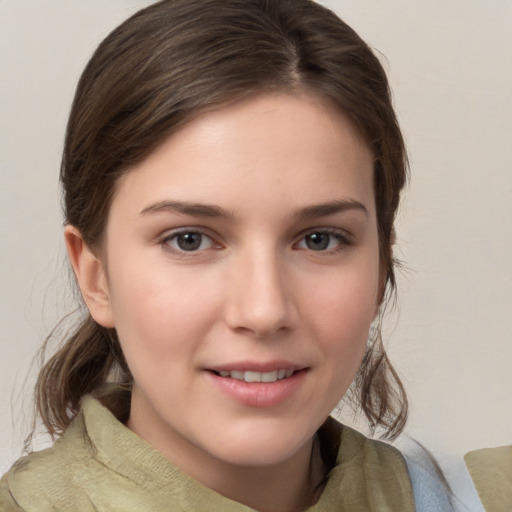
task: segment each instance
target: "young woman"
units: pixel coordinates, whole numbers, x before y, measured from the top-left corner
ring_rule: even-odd
[[[140,11],[109,35],[96,51],[80,79],[68,125],[61,172],[68,253],[86,307],[80,325],[42,369],[36,391],[38,411],[49,433],[59,438],[52,448],[23,458],[5,475],[0,485],[0,510],[247,511],[414,511],[414,490],[403,456],[389,445],[371,440],[329,418],[331,411],[345,395],[361,408],[371,424],[391,439],[403,429],[408,411],[403,387],[385,355],[379,329],[379,313],[395,283],[392,254],[394,217],[406,178],[406,155],[384,71],[368,46],[332,12],[309,0],[165,0]]]

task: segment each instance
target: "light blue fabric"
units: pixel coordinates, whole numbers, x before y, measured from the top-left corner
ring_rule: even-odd
[[[465,496],[461,496],[453,493],[441,479],[437,472],[432,459],[428,453],[419,445],[413,450],[402,451],[406,461],[414,493],[416,512],[485,512],[485,511],[471,482],[470,487],[471,491]],[[468,478],[470,482],[469,473]]]

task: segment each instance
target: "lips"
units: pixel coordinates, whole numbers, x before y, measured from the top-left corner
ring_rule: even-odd
[[[262,408],[278,406],[285,403],[295,395],[301,388],[306,378],[309,368],[296,366],[287,362],[263,364],[251,363],[247,362],[213,368],[209,368],[207,372],[214,387],[236,402],[246,406]]]

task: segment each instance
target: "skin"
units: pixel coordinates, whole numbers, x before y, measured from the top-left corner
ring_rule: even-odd
[[[316,458],[310,468],[313,435],[343,396],[360,366],[371,322],[376,315],[381,282],[373,182],[373,155],[350,121],[328,103],[311,95],[263,94],[199,116],[177,132],[140,165],[119,179],[109,215],[102,252],[91,251],[73,226],[66,229],[68,251],[89,310],[99,324],[117,329],[122,348],[134,378],[131,415],[127,426],[196,480],[228,497],[262,511],[297,511],[318,498],[310,493],[312,483],[324,470]],[[210,370],[248,365],[291,366],[302,371],[293,392],[269,406],[266,392],[256,393],[263,405],[238,400],[214,384],[221,379]],[[187,240],[201,241],[193,251],[185,244]],[[190,208],[190,204],[212,205],[213,209]]]

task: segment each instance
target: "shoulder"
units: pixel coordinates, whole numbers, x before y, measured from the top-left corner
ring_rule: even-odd
[[[363,465],[367,471],[373,473],[384,474],[391,471],[407,480],[408,476],[407,464],[401,452],[396,448],[388,443],[370,438],[351,428],[344,426],[342,427],[341,444],[339,454],[339,459],[345,463],[355,463]]]
[[[319,433],[322,444],[327,444],[331,446],[331,451],[337,451],[335,464],[329,473],[323,499],[328,506],[324,509],[331,510],[337,509],[342,510],[394,511],[409,512],[414,511],[414,499],[412,487],[406,463],[400,452],[389,444],[368,438],[353,429],[339,424],[334,420],[329,420]],[[336,446],[336,437],[338,441]]]
[[[450,487],[436,461],[427,450],[418,445],[418,449],[412,452],[403,452],[391,445],[380,441],[364,438],[364,451],[367,455],[367,460],[374,464],[378,463],[382,469],[380,473],[399,471],[406,474],[411,487],[416,512],[448,512],[455,511]],[[402,479],[402,487],[407,485],[405,475]]]
[[[409,450],[405,455],[394,446],[382,441],[369,438],[351,428],[345,426],[341,428],[341,443],[338,456],[338,468],[342,468],[349,476],[344,476],[354,481],[353,487],[362,485],[366,487],[365,493],[378,503],[380,499],[392,504],[388,508],[378,507],[375,510],[416,510],[416,512],[449,512],[454,510],[452,503],[449,487],[445,480],[434,459],[421,447],[412,454]]]
[[[7,475],[3,475],[5,476],[0,480],[0,512],[22,512],[23,510],[16,502],[10,491],[8,483]]]
[[[93,458],[91,452],[92,448],[87,437],[83,419],[80,414],[71,424],[62,437],[58,439],[52,447],[42,451],[32,453],[18,460],[3,477],[0,486],[0,511],[5,512],[22,510],[27,511],[65,510],[72,502],[75,509],[87,511],[89,507],[85,498],[81,499],[75,483],[77,478],[86,466],[91,464]]]

